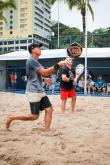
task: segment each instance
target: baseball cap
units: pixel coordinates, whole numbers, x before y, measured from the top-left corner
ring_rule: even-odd
[[[72,61],[72,58],[68,57],[66,57],[67,62],[68,61]]]
[[[39,48],[43,46],[43,44],[41,43],[37,44],[33,43],[28,46],[28,50],[30,54],[32,53],[32,49],[37,48],[35,47]]]

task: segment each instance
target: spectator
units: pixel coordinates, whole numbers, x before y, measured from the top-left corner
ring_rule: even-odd
[[[16,89],[17,83],[17,76],[15,72],[11,72],[10,74],[10,78],[11,84],[12,89]]]
[[[83,76],[79,79],[78,84],[78,88],[80,92],[84,92],[84,84],[85,86],[84,76]]]
[[[87,83],[87,90],[89,95],[92,91],[94,95],[95,91],[95,83],[90,76],[89,78],[88,76]]]
[[[107,94],[109,94],[110,92],[110,83],[108,83],[107,86]]]
[[[96,81],[95,85],[96,89],[99,93],[105,94],[106,92],[106,82],[103,78],[102,80],[102,76],[99,76],[97,80]]]

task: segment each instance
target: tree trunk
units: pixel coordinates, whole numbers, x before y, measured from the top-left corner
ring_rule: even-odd
[[[85,15],[82,15],[83,28],[83,32],[85,35],[85,28],[86,24],[85,19]]]

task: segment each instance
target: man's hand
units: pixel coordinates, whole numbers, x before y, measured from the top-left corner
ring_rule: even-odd
[[[52,82],[50,78],[42,78],[44,79],[44,83],[50,86],[52,85]]]
[[[58,65],[61,67],[65,66],[66,62],[66,60],[64,60],[59,62],[58,61]]]

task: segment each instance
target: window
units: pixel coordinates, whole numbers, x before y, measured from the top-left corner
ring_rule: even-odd
[[[20,43],[27,43],[27,40],[21,40]]]
[[[14,51],[14,48],[13,47],[9,47],[8,50],[9,51]]]
[[[13,24],[13,21],[10,21],[10,24]]]
[[[28,43],[32,43],[32,40],[28,40]]]
[[[10,44],[14,44],[14,41],[8,41],[9,46]]]
[[[13,10],[10,10],[10,13],[13,13]]]
[[[28,37],[32,37],[32,35],[28,35]]]
[[[11,19],[14,17],[11,15],[10,18]]]
[[[10,26],[10,29],[13,29],[13,26]]]
[[[4,48],[5,53],[7,50],[7,48]]]
[[[19,44],[19,41],[15,41],[16,44]]]
[[[13,34],[13,31],[10,31],[10,34]]]
[[[27,49],[27,47],[25,46],[21,46],[20,49],[28,50]]]
[[[4,41],[4,45],[7,45],[7,43],[8,42]]]
[[[23,7],[25,8],[20,8],[20,12],[24,12],[26,9],[27,11],[27,7]]]
[[[27,26],[25,24],[21,24],[20,27],[20,29],[23,29]]]
[[[16,50],[19,50],[19,47],[15,47]]]

